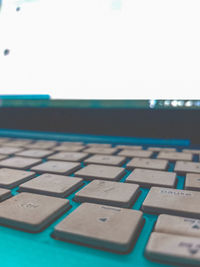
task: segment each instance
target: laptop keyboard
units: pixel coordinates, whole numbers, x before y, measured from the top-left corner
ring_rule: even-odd
[[[155,225],[150,235],[144,251],[146,257],[150,260],[156,260],[160,262],[183,263],[200,265],[200,205],[200,167],[199,158],[200,150],[190,149],[179,149],[172,147],[143,147],[139,145],[103,144],[76,142],[64,142],[10,138],[0,138],[0,225],[18,230],[34,233],[43,231],[54,222],[53,230],[48,237],[63,241],[84,245],[117,253],[130,253],[133,249],[145,224],[145,214],[158,216]]]

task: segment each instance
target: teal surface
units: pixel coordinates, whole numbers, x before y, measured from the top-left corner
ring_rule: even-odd
[[[173,266],[152,262],[144,257],[144,249],[157,217],[156,215],[144,214],[145,223],[140,235],[131,253],[126,255],[120,255],[95,249],[56,240],[51,237],[55,225],[56,225],[79,205],[72,200],[74,195],[73,194],[66,198],[71,201],[72,208],[61,217],[40,233],[34,234],[24,232],[1,226],[0,227],[0,244],[1,266],[15,266],[19,267],[46,266],[50,267],[57,266],[75,266],[116,267],[132,267],[136,266],[141,267],[150,267]],[[44,134],[40,133],[3,130],[5,131],[0,131],[0,136],[5,136],[34,138],[50,139],[51,134]],[[170,145],[170,140],[161,140],[143,139],[133,139],[133,144],[137,143],[140,144],[161,145]],[[132,208],[139,210],[148,192],[148,189],[141,189],[141,193]],[[190,141],[172,140],[171,145],[175,146],[176,144],[178,149],[188,145]],[[97,142],[102,138],[94,136],[85,136],[85,139],[81,136],[82,141],[88,140],[86,141]],[[177,188],[183,188],[184,184],[184,177],[178,176]],[[126,137],[122,142],[122,138],[114,138],[115,142],[119,142],[120,144],[127,143]],[[108,137],[104,137],[102,142],[111,142],[112,138]],[[66,139],[70,139],[70,135],[65,135],[65,137],[60,138],[61,140]],[[173,171],[174,165],[170,163],[169,171]],[[121,180],[122,183],[130,172],[127,171],[125,176]],[[17,194],[17,188],[11,191],[13,195]],[[80,137],[73,135],[75,140],[80,139]],[[55,139],[60,139],[54,135]]]

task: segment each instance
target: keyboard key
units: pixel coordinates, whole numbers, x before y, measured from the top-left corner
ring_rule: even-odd
[[[48,150],[36,149],[28,149],[30,150],[25,150],[21,152],[16,153],[17,156],[29,157],[36,158],[43,158],[48,156],[56,152]]]
[[[130,150],[123,150],[118,153],[119,156],[132,157],[142,157],[147,158],[152,157],[150,156],[154,153],[152,151],[142,150],[132,150],[128,149]]]
[[[86,147],[82,145],[61,145],[59,146],[55,146],[54,149],[56,151],[64,151],[73,152],[77,152],[81,151]]]
[[[200,154],[200,150],[198,149],[183,149],[182,152],[187,153],[189,153],[199,155]]]
[[[89,164],[100,164],[107,165],[120,166],[125,162],[126,158],[124,157],[108,155],[94,155],[90,157],[84,161],[84,163]]]
[[[4,144],[7,146],[16,147],[23,147],[33,142],[31,141],[33,140],[27,139],[18,139],[16,140],[12,140]]]
[[[0,187],[8,188],[10,189],[15,187],[24,182],[30,180],[33,176],[34,178],[35,173],[34,172],[18,170],[6,168],[1,168],[0,171]]]
[[[95,179],[112,180],[120,180],[120,179],[125,173],[125,169],[120,167],[118,167],[99,165],[91,164],[81,169],[75,173],[75,176],[80,177],[91,180],[91,179]]]
[[[160,170],[166,170],[167,166],[168,166],[168,162],[167,160],[155,159],[137,158],[133,158],[131,161],[130,160],[126,166],[126,168],[130,169],[139,168],[155,169]]]
[[[98,204],[84,203],[79,206],[76,210],[71,213],[62,221],[55,227],[53,235],[55,238],[73,242],[76,242],[98,248],[106,250],[110,250],[116,252],[125,253],[129,252],[132,248],[140,230],[143,224],[142,213],[141,211],[132,210],[130,209],[118,208],[110,206],[103,206]]]
[[[37,194],[27,193],[20,193],[4,201],[0,205],[0,224],[11,227],[30,232],[37,232],[41,231],[64,212],[70,208],[69,200],[49,196],[45,196]]]
[[[62,141],[64,142],[60,142],[60,144],[65,145],[69,146],[68,145],[76,146],[77,144],[77,146],[82,145],[83,145],[83,142],[79,142],[69,141]]]
[[[166,187],[170,187],[174,188],[176,184],[176,173],[172,172],[159,171],[155,170],[137,169],[136,169],[127,177],[126,182],[130,183],[134,183],[138,184],[143,187],[159,186]]]
[[[0,202],[3,201],[8,198],[11,197],[11,191],[7,189],[1,188],[0,189]]]
[[[69,161],[81,161],[85,159],[88,155],[87,153],[77,152],[59,152],[47,158],[50,160],[54,160]]]
[[[162,213],[180,216],[183,216],[195,218],[200,218],[200,192],[191,191],[187,190],[172,189],[157,187],[152,187],[143,203],[142,208],[143,212],[158,214]]]
[[[7,167],[21,169],[27,169],[41,162],[41,160],[40,159],[30,158],[20,157],[14,156],[16,157],[13,157],[0,161],[0,167]]]
[[[189,190],[193,190],[200,191],[200,174],[197,174],[189,173],[186,175],[185,184],[185,189]]]
[[[8,157],[5,155],[0,155],[0,160],[2,160]]]
[[[93,181],[86,186],[78,192],[75,195],[74,200],[78,202],[89,202],[102,204],[107,205],[117,206],[127,208],[131,207],[139,194],[139,186],[137,185],[128,184],[108,181],[93,180]]]
[[[142,150],[142,146],[134,145],[116,145],[115,148],[121,149],[125,149],[130,150],[128,149],[133,150],[135,150],[133,149],[138,150]]]
[[[162,151],[158,154],[157,158],[160,159],[165,159],[173,161],[180,160],[186,160],[191,161],[193,156],[192,155],[192,154],[181,152],[168,152]]]
[[[181,174],[183,174],[187,172],[196,173],[200,173],[200,163],[196,162],[177,161],[175,165],[174,171],[177,172]]]
[[[176,150],[176,148],[172,148],[160,147],[148,147],[147,151],[148,150],[156,152],[164,151],[167,152],[175,152]]]
[[[56,146],[57,142],[55,141],[44,140],[40,140],[38,141],[37,141],[33,143],[26,145],[26,148],[35,149],[51,149]]]
[[[163,214],[162,214],[158,217],[154,230],[156,232],[167,233],[177,235],[189,236],[198,237],[200,238],[200,220],[197,219],[182,217]]]
[[[53,161],[48,161],[33,167],[32,170],[37,172],[39,173],[48,172],[58,174],[65,174],[67,175],[72,173],[81,167],[80,163],[69,162]]]
[[[151,234],[150,238],[146,247],[145,255],[149,258],[155,260],[159,260],[159,262],[172,263],[177,264],[183,266],[183,265],[192,266],[200,266],[200,238],[190,237],[160,233],[155,232]]]
[[[70,177],[52,174],[46,174],[48,173],[44,174],[43,174],[36,178],[24,183],[19,186],[19,192],[29,192],[41,194],[58,197],[65,197],[69,195],[73,192],[77,190],[79,188],[84,184],[81,178]]]
[[[11,155],[21,151],[25,149],[21,148],[15,147],[10,147],[2,146],[4,147],[0,147],[0,154],[7,155]]]
[[[90,154],[99,154],[108,155],[112,155],[114,154],[119,150],[115,148],[99,147],[90,147],[88,148],[87,148],[83,151]]]
[[[1,137],[0,138],[0,144],[2,144],[7,143],[10,139],[11,138]]]
[[[102,147],[107,148],[111,147],[111,144],[95,143],[88,143],[87,146],[90,147]]]

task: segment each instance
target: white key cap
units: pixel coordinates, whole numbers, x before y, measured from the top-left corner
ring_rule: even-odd
[[[0,224],[1,224],[22,230],[32,232],[38,232],[43,230],[50,223],[54,220],[70,207],[69,200],[36,194],[28,193],[20,193],[2,202],[0,206]]]
[[[112,180],[120,180],[120,179],[124,174],[126,169],[119,167],[108,166],[91,164],[81,169],[75,173],[75,176],[80,177],[87,179],[95,179]]]
[[[68,145],[76,146],[77,144],[77,146],[82,145],[83,145],[83,142],[79,142],[69,141],[62,141],[64,142],[60,142],[60,144],[65,145],[69,146]]]
[[[153,153],[152,151],[142,150],[123,150],[118,153],[119,156],[132,157],[138,157],[149,158]]]
[[[158,154],[157,158],[160,159],[165,159],[173,161],[180,160],[182,160],[191,161],[193,156],[192,155],[192,154],[181,152],[168,152],[162,151]]]
[[[134,183],[138,184],[143,187],[159,186],[166,187],[170,187],[174,188],[176,184],[176,173],[172,172],[159,171],[155,170],[137,169],[136,169],[127,177],[126,182],[130,183]]]
[[[56,151],[64,151],[73,152],[77,152],[81,151],[86,147],[82,145],[61,145],[59,146],[55,146],[53,149]]]
[[[175,148],[171,148],[161,147],[150,147],[146,150],[154,151],[155,152],[166,151],[170,152],[174,152],[177,150]]]
[[[199,155],[200,154],[200,150],[198,149],[183,149],[182,152],[187,153],[189,153]]]
[[[125,162],[126,158],[124,157],[109,155],[94,155],[90,157],[84,161],[84,163],[89,164],[100,164],[107,165],[120,166]]]
[[[1,147],[0,148],[0,154],[7,155],[12,155],[13,154],[21,151],[25,149],[21,148],[15,147],[9,147],[3,146]]]
[[[200,174],[197,174],[189,173],[186,175],[185,184],[185,189],[189,190],[193,190],[200,191]]]
[[[38,177],[22,184],[19,187],[19,191],[22,192],[29,192],[41,194],[58,197],[65,197],[69,195],[73,192],[75,191],[83,185],[82,179],[80,178],[71,177],[52,174],[43,174]]]
[[[40,159],[32,158],[19,157],[15,156],[16,157],[13,157],[0,161],[0,167],[7,167],[19,169],[27,169],[41,162],[41,160]]]
[[[154,230],[156,232],[167,233],[177,235],[189,236],[198,237],[200,238],[200,220],[197,219],[182,217],[163,214],[162,214],[158,217]]]
[[[136,185],[114,182],[106,181],[94,180],[78,192],[75,195],[74,200],[80,202],[89,202],[102,204],[107,205],[117,206],[127,208],[131,207],[139,194],[139,187],[140,186]]]
[[[111,147],[111,144],[95,143],[88,143],[87,146],[90,147],[102,147],[107,148]]]
[[[187,263],[187,266],[200,266],[200,238],[189,237],[174,235],[167,234],[155,232],[151,234],[150,238],[146,247],[145,255],[150,259],[159,260],[159,262],[165,262],[178,264],[184,267]]]
[[[138,150],[142,150],[142,146],[134,145],[118,145],[114,147],[117,147],[115,148],[129,150],[130,149],[131,150],[135,150],[133,149]]]
[[[36,158],[43,158],[48,156],[54,153],[54,151],[47,150],[37,149],[28,149],[30,150],[25,150],[21,152],[16,153],[17,156],[29,157]]]
[[[34,172],[19,170],[12,169],[6,168],[1,168],[0,171],[0,187],[8,188],[10,189],[15,187],[24,182],[30,180],[33,176],[34,178],[35,173]]]
[[[0,137],[0,144],[2,144],[6,143],[11,140],[10,138],[2,137]]]
[[[5,155],[0,155],[0,160],[2,160],[8,157]]]
[[[36,141],[33,143],[26,145],[26,148],[35,149],[50,149],[56,146],[57,142],[56,141],[40,140],[38,141]]]
[[[166,169],[168,165],[168,161],[166,160],[153,159],[139,158],[133,158],[131,161],[130,160],[126,166],[129,169],[140,168],[155,169],[160,170],[164,170]]]
[[[7,146],[16,147],[23,147],[33,142],[31,141],[33,140],[25,139],[18,139],[16,140],[12,140],[4,144]]]
[[[182,174],[186,173],[187,172],[196,173],[200,173],[200,163],[198,162],[191,162],[177,161],[175,165],[174,171],[179,173]]]
[[[84,150],[84,152],[91,154],[97,154],[110,155],[114,154],[119,150],[115,148],[95,147],[90,147]]]
[[[77,152],[59,152],[47,158],[50,160],[54,160],[69,161],[81,161],[85,159],[88,155],[87,153]]]
[[[11,197],[11,191],[7,189],[1,188],[0,189],[0,202],[3,201],[8,198]]]
[[[200,192],[185,190],[172,189],[157,187],[152,187],[143,203],[142,207],[143,211],[148,213],[148,212],[157,214],[164,213],[173,215],[190,217],[195,218],[200,218]]]
[[[48,161],[33,167],[32,170],[37,172],[40,173],[48,172],[58,174],[65,174],[67,175],[72,173],[81,167],[80,163],[69,162],[53,161]]]
[[[53,235],[54,236],[59,239],[84,244],[102,249],[111,250],[115,252],[125,253],[130,251],[132,248],[139,232],[142,226],[143,221],[142,216],[142,212],[134,210],[114,207],[110,206],[104,206],[96,204],[84,203],[79,206],[76,210],[71,213],[62,221],[55,227]]]

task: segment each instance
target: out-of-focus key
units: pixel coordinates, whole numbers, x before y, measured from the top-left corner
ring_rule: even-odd
[[[158,218],[155,226],[154,229],[155,232],[167,233],[177,235],[189,236],[198,237],[200,238],[200,220],[196,219],[183,217],[161,214]]]
[[[70,208],[69,200],[48,196],[41,195],[37,194],[27,193],[20,193],[2,202],[0,206],[0,224],[19,229],[24,231],[33,232],[37,232],[42,231],[45,227],[59,216],[65,211]]]
[[[18,139],[16,140],[12,140],[4,144],[7,146],[16,147],[23,147],[33,142],[31,141],[33,140],[27,139]]]
[[[200,173],[200,163],[196,162],[177,161],[175,165],[174,171],[177,172],[181,174],[183,174],[187,172],[196,173]]]
[[[11,138],[1,137],[0,140],[0,144],[2,144],[8,142],[10,139]]]
[[[172,172],[159,171],[155,170],[137,169],[136,169],[127,177],[126,182],[131,183],[135,183],[140,185],[143,187],[159,186],[166,187],[170,187],[174,188],[176,184],[176,173]]]
[[[19,169],[27,169],[41,162],[41,159],[31,158],[19,157],[15,156],[15,157],[8,158],[4,160],[0,161],[0,167],[7,167]]]
[[[8,157],[5,155],[0,155],[0,160],[2,160]]]
[[[22,192],[29,192],[47,195],[61,197],[65,197],[69,195],[74,191],[75,191],[83,185],[83,182],[81,178],[69,177],[60,175],[50,174],[43,174],[38,177],[22,184],[19,187],[19,191]]]
[[[193,156],[192,155],[192,154],[181,152],[170,152],[162,151],[158,154],[157,158],[160,159],[165,159],[173,161],[180,160],[182,160],[191,161]]]
[[[55,146],[54,149],[56,151],[64,151],[73,152],[77,152],[81,151],[86,147],[82,145],[68,145],[70,144],[66,145],[62,144],[63,145]]]
[[[17,156],[29,157],[36,158],[41,158],[46,157],[54,153],[54,152],[49,150],[35,149],[28,149],[30,150],[25,150],[21,152],[16,153]]]
[[[127,208],[131,207],[139,194],[139,187],[138,185],[134,185],[122,183],[106,181],[94,180],[78,192],[75,195],[74,199],[78,202],[89,202],[102,204],[107,205],[117,206]]]
[[[129,252],[132,248],[140,230],[143,224],[142,213],[143,212],[134,210],[114,207],[110,206],[104,206],[96,204],[86,203],[82,203],[76,210],[71,213],[62,221],[55,227],[53,235],[55,238],[64,240],[72,242],[76,242],[98,248],[102,249],[111,250],[115,252],[125,253]]]
[[[200,174],[187,173],[189,174],[186,175],[185,184],[185,189],[190,190],[200,191]]]
[[[67,175],[72,173],[81,167],[80,163],[70,162],[52,161],[48,161],[33,167],[32,170],[37,172],[40,173],[48,172],[58,174],[65,174]]]
[[[114,154],[119,150],[115,148],[105,147],[90,147],[88,148],[87,148],[83,151],[86,153],[93,154],[97,154],[110,155]]]
[[[129,169],[140,168],[155,169],[160,170],[164,170],[166,169],[168,165],[168,161],[167,160],[155,159],[137,158],[133,158],[131,161],[130,160],[126,166]]]
[[[90,157],[84,161],[84,163],[89,164],[100,164],[107,165],[120,166],[125,162],[126,158],[124,157],[109,155],[94,155]]]
[[[115,147],[119,149],[123,149],[127,150],[125,149],[130,150],[128,149],[133,150],[142,150],[142,146],[134,145],[116,145]]]
[[[200,192],[191,191],[187,190],[172,189],[157,187],[152,187],[143,203],[142,208],[143,212],[158,214],[162,213],[180,216],[183,216],[195,218],[200,218]]]
[[[54,145],[55,147],[57,143],[56,141],[40,140],[38,141],[37,141],[33,143],[26,145],[26,148],[33,149],[50,149],[54,147]]]
[[[19,185],[19,184],[24,182],[27,181],[33,177],[34,177],[35,173],[30,171],[17,170],[13,169],[5,168],[1,168],[0,171],[0,187],[8,188],[10,189],[15,187]]]
[[[184,265],[191,266],[200,266],[200,238],[190,237],[160,233],[155,232],[151,234],[150,238],[146,247],[145,254],[148,258],[155,260],[159,260],[159,262],[165,262],[178,264],[182,266]]]
[[[87,146],[90,147],[102,147],[107,148],[111,147],[111,144],[95,143],[88,143]]]
[[[50,160],[54,160],[69,161],[81,161],[85,159],[88,155],[87,153],[79,152],[59,152],[47,158]]]
[[[0,189],[0,202],[3,201],[8,198],[11,197],[11,191],[7,189],[1,188]]]
[[[118,153],[119,156],[132,157],[140,157],[147,158],[152,157],[150,156],[154,153],[152,151],[142,150],[129,150],[131,149],[127,150],[128,149],[124,150],[123,150]]]
[[[62,141],[64,142],[60,142],[60,144],[65,145],[69,146],[68,145],[76,146],[77,144],[77,146],[82,145],[83,145],[83,142],[79,142],[69,141]]]
[[[167,152],[174,152],[177,150],[175,148],[171,148],[161,147],[150,147],[146,150],[148,150],[156,152],[164,151]]]
[[[13,154],[21,151],[25,149],[21,148],[15,147],[7,147],[3,146],[1,147],[0,148],[0,154],[7,155],[12,155]]]
[[[199,155],[200,154],[200,150],[198,149],[183,149],[182,152],[187,153],[189,153]]]
[[[125,169],[121,167],[110,166],[100,165],[91,164],[81,169],[75,173],[75,176],[90,180],[92,179],[115,180],[113,181],[118,180],[124,175],[125,171]]]

